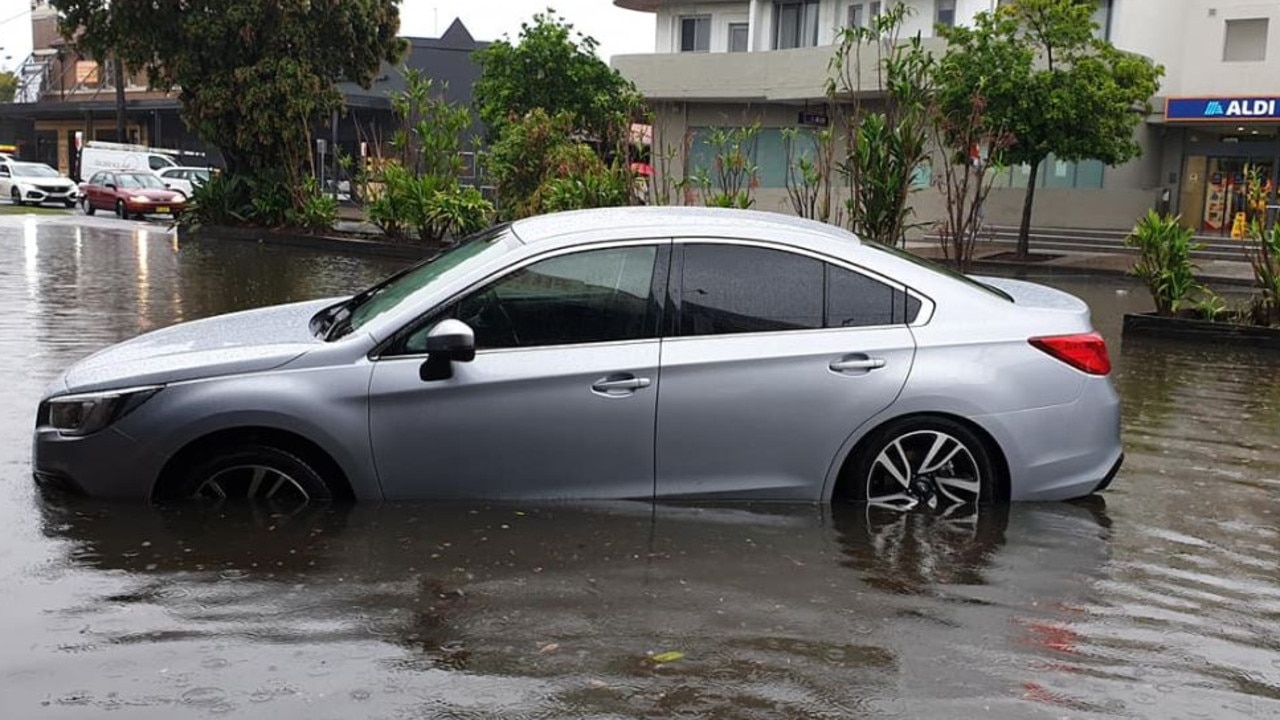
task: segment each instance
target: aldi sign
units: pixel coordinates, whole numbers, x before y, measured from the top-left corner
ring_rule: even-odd
[[[1280,120],[1280,97],[1266,96],[1261,97],[1191,98],[1167,98],[1165,109],[1165,119],[1173,121],[1273,121]]]

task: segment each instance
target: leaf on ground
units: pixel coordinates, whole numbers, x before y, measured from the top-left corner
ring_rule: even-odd
[[[682,651],[668,651],[652,656],[651,660],[655,663],[660,664],[664,664],[681,660],[686,656]]]

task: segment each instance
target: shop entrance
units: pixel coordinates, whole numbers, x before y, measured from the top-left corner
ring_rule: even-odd
[[[1189,156],[1186,160],[1180,206],[1184,224],[1203,234],[1230,236],[1241,220],[1248,222],[1256,216],[1266,217],[1268,206],[1275,204],[1276,167],[1272,158]],[[1257,182],[1250,197],[1249,177],[1256,178]]]

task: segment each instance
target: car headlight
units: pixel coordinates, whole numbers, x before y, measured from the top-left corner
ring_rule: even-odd
[[[142,203],[149,202],[150,198],[143,196],[133,196],[128,199],[132,202],[137,203]]]
[[[37,426],[52,428],[65,436],[82,436],[92,434],[104,429],[131,412],[160,390],[162,386],[146,386],[119,390],[69,395],[51,398],[42,403],[38,412]]]

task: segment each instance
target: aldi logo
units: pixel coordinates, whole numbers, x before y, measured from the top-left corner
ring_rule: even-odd
[[[1239,97],[1235,98],[1170,98],[1166,100],[1165,119],[1172,121],[1195,121],[1228,120],[1237,121],[1280,120],[1280,97]]]

